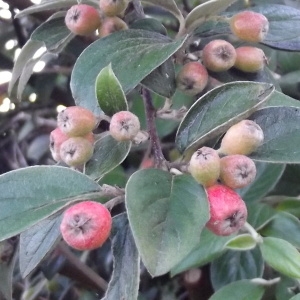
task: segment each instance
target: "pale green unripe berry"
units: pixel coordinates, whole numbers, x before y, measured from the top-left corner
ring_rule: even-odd
[[[235,154],[237,155],[232,155],[226,156],[221,158],[220,178],[223,184],[233,189],[237,189],[245,187],[252,183],[254,181],[256,174],[256,167],[254,161],[247,156],[243,155]]]
[[[94,114],[89,110],[85,108],[78,106],[71,106],[58,113],[57,120],[58,127],[69,137],[84,136],[91,132],[95,127],[97,123],[97,120]]]
[[[99,3],[100,10],[107,16],[111,17],[121,15],[124,13],[128,5],[129,0],[100,0]]]
[[[248,155],[255,151],[263,142],[264,138],[263,132],[260,126],[251,120],[243,120],[238,123],[229,128],[229,129],[224,136],[221,142],[220,148],[218,152],[226,155],[237,154]]]
[[[215,72],[219,72],[226,71],[231,68],[234,64],[236,59],[236,53],[235,49],[232,44],[224,40],[217,39],[210,42],[203,48],[202,60],[204,65],[208,69]]]
[[[92,143],[90,141],[83,137],[71,137],[61,145],[60,152],[60,156],[61,158],[67,165],[75,167],[85,164],[92,156],[93,155],[94,147]]]
[[[213,185],[217,182],[220,174],[220,159],[217,151],[211,148],[207,147],[202,147],[195,152],[192,156],[190,160],[188,169],[191,174],[195,179],[199,183],[206,187]]]
[[[138,117],[132,113],[128,111],[121,111],[114,114],[111,119],[110,126],[109,130],[112,137],[118,141],[126,141],[133,140],[136,136],[140,130],[140,123]]]
[[[98,11],[94,7],[84,4],[79,4],[71,7],[67,12],[65,19],[65,23],[69,30],[75,34],[80,35],[88,35],[93,33],[99,27],[101,23],[101,19]]]
[[[269,22],[267,18],[262,14],[250,11],[244,11],[238,13],[231,17],[230,22],[230,26],[232,33],[241,39],[245,41],[252,42],[259,42],[263,41],[267,34],[269,29]]]
[[[182,91],[186,94],[192,96],[193,96],[203,91],[206,86],[208,82],[208,73],[205,67],[199,62],[190,62],[186,64],[185,64],[178,73],[176,79],[177,88]]]

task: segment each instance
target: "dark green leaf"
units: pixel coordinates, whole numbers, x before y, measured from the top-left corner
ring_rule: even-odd
[[[210,139],[219,135],[235,123],[242,119],[246,118],[252,114],[256,109],[264,103],[274,90],[273,86],[265,83],[243,82],[234,82],[225,84],[210,91],[196,101],[189,110],[179,126],[176,137],[176,144],[179,150],[182,152],[190,148],[195,148]]]
[[[262,229],[261,234],[265,236],[280,238],[287,241],[297,248],[300,249],[300,234],[299,236],[300,228],[300,222],[297,218],[292,215],[288,213],[283,212],[279,212],[281,213],[276,214],[268,224]]]
[[[59,227],[61,220],[61,214],[56,214],[52,216],[39,222],[30,228],[20,234],[20,252],[19,257],[20,271],[23,278],[29,275],[39,264],[53,248],[58,241],[59,241],[61,236]]]
[[[200,267],[212,261],[221,255],[225,250],[225,245],[233,236],[226,236],[224,237],[215,235],[205,228],[201,233],[200,242],[179,264],[178,264],[171,270],[172,276],[192,268]]]
[[[111,235],[112,243],[112,247],[114,258],[114,267],[111,280],[103,300],[130,299],[137,299],[139,283],[140,263],[139,254],[134,242],[126,214],[121,214],[113,219],[113,226]]]
[[[235,299],[244,300],[258,300],[262,299],[265,290],[263,286],[257,284],[252,282],[249,280],[240,280],[227,285],[218,291],[211,297],[210,296],[209,300],[231,300]]]
[[[135,23],[130,24],[130,28],[135,29],[140,29],[152,31],[159,33],[163,35],[167,35],[167,31],[165,27],[157,20],[152,18],[142,18],[144,19],[139,19],[134,22]]]
[[[272,107],[268,108],[265,108],[258,111],[253,114],[250,119],[254,120],[262,129],[264,133],[264,143],[253,153],[249,156],[254,160],[279,163],[300,163],[300,150],[299,146],[300,142],[300,137],[299,133],[300,125],[300,109],[291,107]]]
[[[285,164],[273,164],[255,161],[257,172],[256,177],[253,183],[242,189],[239,189],[238,192],[247,203],[257,202],[267,195],[267,193],[273,189],[276,184],[280,179],[283,173],[285,168]]]
[[[246,250],[250,250],[256,247],[256,240],[249,234],[240,234],[228,241],[225,246],[226,246],[227,249],[234,250],[242,251]]]
[[[300,278],[300,255],[296,248],[286,241],[278,238],[270,237],[263,238],[263,242],[260,246],[261,251],[264,259],[273,269],[287,276],[294,278]]]
[[[300,294],[298,294],[289,299],[290,300],[300,300]]]
[[[100,72],[96,79],[96,94],[100,108],[107,115],[111,116],[117,112],[122,111],[128,110],[128,106],[125,94],[124,93],[120,84],[111,67],[111,63],[109,65],[103,68]]]
[[[300,218],[300,199],[298,198],[285,198],[276,206],[276,210],[290,213],[290,214],[294,215],[299,218]]]
[[[293,290],[296,285],[296,280],[282,275],[281,278],[280,282],[276,285],[275,292],[276,300],[282,300],[291,299],[289,298],[295,295],[295,294],[293,291]]]
[[[91,159],[86,163],[85,170],[85,174],[89,176],[91,179],[98,180],[104,175],[106,174],[122,163],[127,156],[130,150],[131,146],[131,142],[127,141],[121,142],[114,139],[111,135],[108,134],[103,136],[95,143],[95,147],[93,155]]]
[[[147,169],[136,172],[132,175],[129,180],[126,187],[126,204],[130,223],[134,238],[143,261],[148,270],[152,276],[156,276],[166,273],[179,262],[199,243],[201,230],[202,230],[209,218],[209,210],[205,191],[190,175],[184,175],[174,176],[167,172],[156,169]]]
[[[243,279],[250,279],[260,277],[262,276],[264,267],[264,263],[259,248],[256,248],[250,251],[233,251],[229,250],[217,259],[212,262],[210,270],[212,284],[215,290],[218,290],[229,283]],[[233,297],[232,299],[245,299],[243,298],[237,298]]]
[[[67,168],[55,166],[35,166],[21,169],[9,172],[0,176],[0,185],[1,189],[0,202],[0,241],[20,233],[42,220],[55,213],[68,204],[73,201],[87,199],[91,198],[96,199],[101,197],[101,189],[99,185],[86,176],[76,171]]]
[[[95,93],[95,81],[99,71],[111,63],[115,74],[120,82],[125,93],[127,93],[131,90],[148,75],[165,61],[182,46],[184,39],[174,41],[163,35],[151,31],[130,29],[124,31],[118,32],[96,41],[84,50],[77,60],[72,73],[71,82],[71,88],[76,104],[88,108],[93,111],[99,113]]]
[[[249,203],[251,204],[247,204],[248,216],[247,221],[257,230],[261,229],[263,227],[268,223],[269,223],[276,213],[276,212],[273,208],[268,205],[260,203]]]
[[[0,283],[1,281],[0,288],[0,295],[1,299],[10,300],[12,300],[12,293],[13,273],[16,261],[18,256],[17,246],[18,242],[14,239],[9,239],[4,241],[0,242]]]

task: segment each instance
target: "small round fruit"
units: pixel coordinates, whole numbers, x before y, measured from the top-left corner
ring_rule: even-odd
[[[247,217],[247,208],[244,202],[240,196],[233,190],[223,185],[217,184],[206,189],[208,199],[210,208],[210,220],[207,222],[206,227],[215,234],[221,236],[227,236],[237,232],[243,227],[246,221]]]
[[[262,14],[250,11],[244,11],[238,13],[231,17],[230,22],[230,26],[232,33],[242,40],[250,42],[259,42],[263,41],[267,34],[269,29],[269,22],[267,18]]]
[[[226,71],[231,68],[234,64],[236,59],[236,53],[235,49],[232,44],[224,40],[217,39],[210,42],[203,48],[203,52],[202,57],[203,63],[206,67],[208,69],[215,72],[219,72]]]
[[[109,130],[112,137],[118,141],[124,141],[131,140],[137,135],[140,130],[140,123],[138,117],[132,113],[128,111],[121,111],[114,114],[111,119],[110,126]]]
[[[65,19],[65,23],[69,30],[75,34],[80,35],[87,35],[91,34],[99,27],[101,23],[101,19],[98,11],[94,7],[84,4],[79,4],[71,7],[67,12]]]
[[[58,162],[61,161],[60,152],[61,144],[70,138],[66,135],[66,134],[62,132],[60,128],[57,128],[50,132],[50,149],[53,159]]]
[[[220,173],[220,159],[217,151],[211,148],[207,147],[202,147],[195,152],[192,156],[190,161],[188,169],[191,174],[195,179],[198,182],[204,186],[207,187],[214,185],[217,181],[219,177]]]
[[[118,17],[106,17],[103,21],[100,27],[98,28],[98,32],[100,37],[104,37],[109,35],[115,32],[128,29],[128,27],[126,23],[121,19]]]
[[[264,138],[263,132],[260,126],[251,120],[243,120],[238,123],[229,128],[229,129],[224,136],[221,142],[220,148],[218,152],[226,155],[237,154],[248,155],[255,151],[263,142]]]
[[[76,167],[81,165],[85,163],[92,157],[94,149],[94,147],[92,143],[84,137],[71,137],[61,145],[60,152],[60,156],[61,158],[67,165]]]
[[[97,123],[97,120],[94,114],[89,110],[85,108],[78,106],[71,106],[58,113],[57,119],[58,127],[67,135],[71,137],[80,136],[84,136],[92,131],[95,127]]]
[[[244,46],[236,49],[237,56],[235,62],[234,67],[242,71],[247,72],[254,73],[259,71],[263,69],[267,61],[267,59],[264,53],[264,51],[259,48],[255,47],[248,46]]]
[[[193,96],[203,91],[206,86],[208,82],[208,73],[205,67],[199,62],[190,62],[186,64],[185,64],[178,73],[176,79],[177,88],[182,91],[188,95]]]
[[[227,186],[233,189],[238,189],[247,186],[253,182],[255,178],[256,174],[256,167],[254,161],[247,156],[243,155],[235,154],[237,155],[231,155],[222,157],[220,161],[221,163],[220,178],[222,183]]]
[[[119,15],[122,15],[126,9],[128,5],[128,0],[100,0],[99,3],[100,10],[107,16],[111,17]]]
[[[75,249],[83,251],[84,250],[91,250],[102,246],[108,238],[110,234],[112,223],[111,215],[105,206],[97,202],[91,201],[83,201],[68,208],[64,213],[60,228],[63,238],[68,245]]]

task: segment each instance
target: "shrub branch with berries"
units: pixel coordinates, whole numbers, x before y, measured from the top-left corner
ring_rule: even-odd
[[[292,295],[297,293],[300,274],[299,233],[284,232],[289,228],[300,228],[299,209],[285,204],[283,198],[273,196],[286,164],[300,164],[300,119],[299,102],[281,91],[269,51],[300,51],[300,37],[279,31],[277,21],[288,23],[293,18],[300,24],[300,11],[289,6],[263,3],[247,7],[251,1],[209,1],[193,6],[191,1],[92,0],[83,2],[55,0],[34,5],[18,13],[17,18],[44,11],[62,10],[36,28],[16,60],[9,91],[11,95],[22,96],[30,68],[24,58],[31,59],[38,48],[45,46],[47,53],[69,53],[73,41],[81,43],[83,51],[74,59],[70,76],[70,88],[74,103],[57,113],[57,127],[49,132],[51,164],[27,167],[0,175],[0,183],[3,188],[0,197],[0,237],[3,244],[16,235],[20,235],[19,259],[22,278],[41,271],[43,265],[55,266],[62,254],[80,274],[76,280],[83,278],[102,299],[152,299],[139,280],[146,277],[156,292],[155,299],[165,299],[167,290],[172,286],[168,299],[257,300],[267,297],[271,285],[278,300],[280,289]],[[111,259],[107,282],[89,264],[98,254]],[[77,254],[86,250],[80,258]]]

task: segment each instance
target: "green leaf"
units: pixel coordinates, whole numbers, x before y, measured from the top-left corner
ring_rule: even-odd
[[[124,93],[120,84],[111,67],[111,63],[108,66],[103,68],[100,72],[96,79],[96,94],[100,108],[107,115],[111,116],[117,112],[122,111],[128,110],[128,104]]]
[[[130,150],[131,146],[131,141],[125,141],[121,142],[116,140],[109,134],[103,136],[95,143],[94,147],[94,152],[92,158],[86,163],[85,168],[85,174],[89,176],[92,180],[99,180],[102,176],[106,174],[122,163],[127,156]]]
[[[259,248],[256,248],[249,251],[228,251],[218,258],[211,263],[210,274],[211,280],[214,290],[218,290],[224,286],[232,282],[243,279],[250,279],[260,277],[262,276],[264,267],[264,263]],[[245,299],[243,298],[237,298],[233,297],[232,299]]]
[[[300,300],[300,294],[298,294],[289,299],[290,300]]]
[[[281,278],[280,282],[277,283],[275,288],[275,292],[276,300],[284,300],[289,299],[296,294],[293,292],[294,288],[296,285],[296,280],[282,275]]]
[[[12,291],[13,277],[13,273],[15,265],[18,255],[17,246],[18,244],[15,239],[9,239],[4,241],[0,242],[0,254],[1,252],[0,259],[0,295],[1,299],[10,300],[12,300]]]
[[[176,90],[175,72],[173,60],[169,59],[168,60],[152,72],[145,78],[142,80],[141,84],[159,95],[169,98],[172,97]]]
[[[228,249],[235,250],[239,251],[250,250],[256,247],[256,242],[254,238],[249,234],[241,234],[235,237],[234,237],[226,243],[225,247]]]
[[[287,276],[294,278],[300,278],[300,255],[296,248],[286,241],[278,238],[269,237],[265,237],[262,244],[260,246],[261,251],[264,259],[273,269]]]
[[[244,200],[248,203],[257,202],[267,195],[269,191],[271,191],[275,186],[280,179],[283,173],[285,168],[285,164],[273,164],[255,161],[257,172],[256,177],[253,183],[242,189],[239,189],[238,192]]]
[[[51,166],[37,166],[33,167],[29,167],[9,172],[0,176],[0,187],[2,191],[0,197],[0,241],[16,235],[58,211],[73,201],[93,198],[94,199],[101,198],[101,189],[99,185],[86,176],[78,172],[65,167]]]
[[[118,32],[96,41],[86,48],[82,53],[77,60],[72,73],[71,82],[71,88],[73,96],[77,105],[83,106],[95,112],[99,111],[97,104],[95,93],[95,81],[99,71],[111,63],[115,74],[120,82],[123,89],[126,94],[139,84],[143,79],[164,62],[182,46],[184,39],[174,41],[163,35],[153,32],[142,30],[129,29],[124,31]]]
[[[128,216],[135,241],[143,261],[150,274],[154,276],[165,274],[185,257],[199,242],[201,229],[204,227],[209,218],[209,210],[205,191],[190,175],[172,175],[168,172],[155,169],[146,169],[134,173],[130,178],[126,186],[126,204]]]
[[[225,84],[210,91],[196,101],[189,110],[183,119],[179,126],[176,137],[176,144],[180,152],[192,148],[191,150],[196,149],[200,144],[204,144],[207,140],[218,136],[240,120],[248,117],[260,106],[264,103],[274,90],[272,85],[263,83],[245,82],[234,82]]]
[[[208,263],[212,261],[221,255],[225,250],[225,245],[233,236],[218,236],[206,229],[204,229],[201,234],[200,239],[200,243],[194,247],[194,249],[178,264],[172,268],[171,272],[172,276],[187,270],[194,268],[203,266]]]
[[[162,23],[157,20],[153,18],[150,18],[146,17],[148,18],[139,19],[130,24],[130,28],[135,29],[140,29],[152,31],[159,33],[163,35],[167,35],[167,31],[165,27],[162,24]]]
[[[299,146],[300,142],[300,137],[299,133],[300,125],[300,109],[291,107],[271,107],[262,109],[254,113],[250,118],[256,122],[262,129],[264,133],[264,143],[253,153],[249,156],[254,160],[278,163],[300,163],[300,150]]]
[[[191,31],[205,22],[207,18],[218,15],[220,13],[224,10],[238,0],[211,0],[204,3],[203,3],[194,8],[187,16],[185,21],[186,23],[185,27],[189,33]]]
[[[299,234],[300,230],[300,223],[299,219],[292,215],[288,213],[284,212],[279,212],[279,213],[275,215],[269,223],[262,229],[261,234],[265,236],[269,236],[273,237],[280,238],[287,241],[297,248],[300,249],[300,238]]]
[[[276,206],[276,210],[280,211],[287,212],[299,218],[300,216],[300,199],[298,198],[285,198]]]
[[[61,220],[61,214],[56,214],[52,216],[39,222],[30,228],[20,234],[20,252],[19,256],[20,272],[23,278],[29,275],[39,264],[53,248],[60,239],[61,235],[59,227]]]
[[[31,14],[43,11],[50,10],[57,10],[59,9],[71,7],[73,5],[78,4],[78,0],[62,0],[64,1],[58,0],[51,0],[47,1],[44,1],[38,4],[29,7],[23,10],[17,14],[16,15],[17,18],[20,18],[29,14]],[[83,4],[88,4],[97,7],[98,1],[94,0],[81,0],[80,2]]]
[[[276,213],[276,212],[273,208],[268,205],[256,202],[257,203],[253,203],[247,204],[248,216],[247,220],[256,230],[260,230],[263,227],[270,222]]]
[[[262,299],[265,290],[263,286],[257,284],[252,282],[249,280],[241,280],[234,282],[225,286],[221,289],[216,292],[213,296],[208,299],[211,300],[231,300],[235,299],[244,300],[258,300]]]
[[[112,249],[114,257],[114,266],[112,276],[107,290],[105,296],[102,300],[131,299],[137,299],[138,294],[140,266],[140,261],[139,254],[132,235],[126,214],[117,215],[113,220],[113,226],[111,235],[112,243]]]

